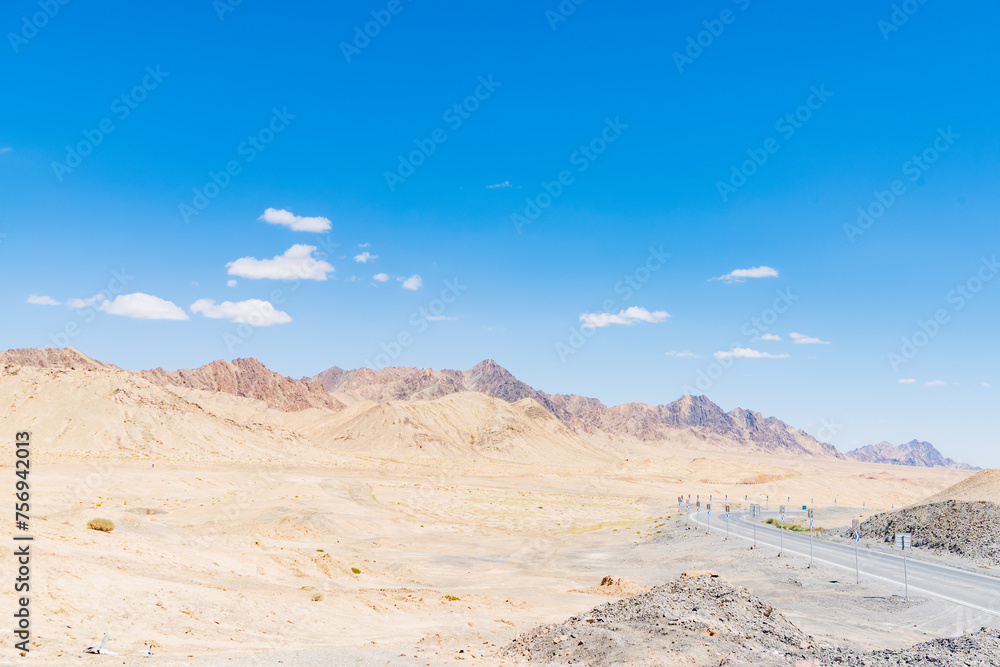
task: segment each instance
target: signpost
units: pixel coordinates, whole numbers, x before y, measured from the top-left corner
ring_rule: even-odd
[[[813,509],[808,509],[808,514],[810,533],[810,563],[809,567],[811,568],[813,564],[813,533],[814,511]]]
[[[679,512],[683,512],[683,502],[684,500],[682,495],[678,497],[678,504]]]
[[[711,504],[710,502],[706,504],[707,516],[707,529],[710,534],[710,530],[711,508]]]
[[[908,584],[907,563],[906,550],[911,549],[911,534],[901,533],[895,533],[895,546],[903,552],[904,568],[904,584],[905,600],[908,601]]]
[[[725,507],[727,523],[727,528],[726,539],[728,542],[730,530],[730,520],[731,506],[727,504]]]
[[[700,512],[701,506],[700,499],[696,499],[696,524],[699,528],[700,526]]]
[[[780,526],[779,549],[779,557],[783,552],[783,545],[784,525],[786,508],[783,504],[780,507],[780,513],[781,521]]]
[[[757,546],[756,533],[757,517],[759,517],[761,513],[761,508],[759,504],[751,504],[750,507],[751,514],[753,527],[754,543],[754,548],[758,547]]]
[[[854,537],[856,544],[856,583],[860,584],[859,563],[860,522],[860,519],[854,519],[852,523],[852,529],[854,533]]]

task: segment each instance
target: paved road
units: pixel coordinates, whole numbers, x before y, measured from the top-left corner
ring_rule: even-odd
[[[1000,579],[958,569],[908,558],[906,566],[910,594],[940,598],[1000,618]],[[812,539],[806,534],[778,530],[770,525],[758,524],[756,528],[756,540],[758,547],[778,551],[781,544],[784,554],[810,557],[810,542],[815,561],[847,571],[846,581],[854,581],[856,552],[853,545],[835,543],[822,539]],[[902,556],[860,548],[857,552],[861,580],[876,578],[898,583],[902,595],[904,572]],[[754,542],[754,523],[748,512],[732,512],[729,524],[730,538]],[[725,512],[713,511],[710,526],[712,534],[725,536],[727,528]],[[708,526],[706,512],[688,514],[688,520],[705,530]],[[805,512],[786,513],[786,520],[804,518]],[[762,517],[781,517],[777,511],[764,511]]]

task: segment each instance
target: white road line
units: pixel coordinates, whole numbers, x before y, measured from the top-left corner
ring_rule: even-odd
[[[986,608],[967,602],[911,585],[909,585],[910,590],[924,593],[933,597],[941,599],[994,616],[1000,617],[1000,610]],[[849,570],[854,568],[818,558],[814,556],[813,560],[817,562],[821,562],[843,570]],[[892,583],[898,584],[898,581],[872,573],[866,571],[865,575],[871,577]],[[788,549],[783,549],[791,553],[804,557],[808,557],[808,555],[800,552]],[[734,533],[736,536],[752,542],[754,538]],[[689,521],[694,514],[688,515]],[[841,546],[829,544],[825,546]],[[871,553],[867,549],[865,553]]]

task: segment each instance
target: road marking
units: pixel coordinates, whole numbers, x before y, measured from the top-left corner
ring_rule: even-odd
[[[941,594],[910,585],[910,589],[916,591],[941,599],[994,616],[1000,617],[1000,610],[990,609]],[[854,568],[818,558],[814,558],[815,561],[824,563],[843,570],[849,570]],[[869,572],[865,575],[898,585],[898,581]],[[753,541],[753,538],[742,535],[737,532],[735,535],[748,541]],[[796,551],[788,550],[791,553],[804,557],[808,557],[808,555]],[[930,568],[936,567],[936,566],[924,563]],[[833,547],[841,545],[828,544],[827,546]],[[871,552],[866,549],[866,553],[878,553],[876,552]],[[688,515],[689,521],[693,515]],[[968,587],[975,589],[978,587]],[[776,545],[771,544],[772,547]]]

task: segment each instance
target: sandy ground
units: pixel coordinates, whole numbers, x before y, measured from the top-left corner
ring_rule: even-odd
[[[906,645],[929,636],[944,636],[985,624],[962,610],[918,601],[903,609],[886,598],[897,592],[878,585],[848,586],[842,573],[825,572],[692,531],[675,519],[678,494],[762,500],[765,496],[826,504],[863,501],[870,510],[910,503],[953,484],[967,472],[881,467],[817,460],[786,461],[734,456],[710,461],[695,453],[676,451],[658,461],[626,461],[609,470],[588,472],[497,463],[420,460],[358,459],[320,468],[263,470],[250,466],[47,462],[34,468],[33,647],[30,664],[75,664],[97,660],[117,664],[211,665],[292,664],[436,664],[465,660],[495,664],[495,651],[523,630],[585,610],[607,598],[577,591],[595,586],[606,575],[624,576],[644,586],[660,583],[691,567],[708,567],[774,601],[788,618],[816,636],[873,647]],[[81,651],[107,633],[117,657],[87,656]],[[773,479],[763,485],[725,483],[754,473],[754,465]],[[88,530],[85,523],[96,516],[115,521],[112,534]],[[5,660],[12,656],[10,628],[0,630]],[[4,549],[4,570],[13,579],[13,557]],[[14,608],[14,593],[4,587],[5,610]],[[153,659],[134,655],[151,645]]]

